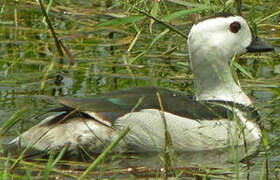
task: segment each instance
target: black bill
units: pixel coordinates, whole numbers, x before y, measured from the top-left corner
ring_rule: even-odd
[[[267,44],[258,38],[259,37],[253,36],[253,38],[251,44],[246,48],[247,50],[247,52],[262,52],[273,51],[274,49],[274,47],[270,45]]]

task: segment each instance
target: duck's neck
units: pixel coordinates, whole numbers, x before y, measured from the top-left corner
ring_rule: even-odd
[[[248,106],[252,104],[252,101],[248,97],[242,90],[238,84],[234,81],[231,70],[229,66],[228,61],[231,57],[226,57],[223,55],[214,55],[208,52],[212,52],[207,50],[208,54],[200,53],[206,50],[199,49],[196,53],[192,53],[191,56],[192,60],[191,63],[194,76],[195,93],[196,93],[197,100],[217,100],[230,101],[234,102]]]

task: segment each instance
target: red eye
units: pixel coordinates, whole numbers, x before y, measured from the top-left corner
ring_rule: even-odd
[[[232,33],[236,33],[240,30],[241,26],[240,23],[235,21],[236,22],[231,23],[230,26],[230,30]]]

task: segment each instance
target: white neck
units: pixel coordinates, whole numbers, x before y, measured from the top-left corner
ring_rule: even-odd
[[[216,50],[203,48],[198,49],[192,49],[192,53],[190,50],[190,54],[192,69],[194,76],[195,91],[197,100],[219,100],[230,101],[246,105],[251,105],[252,102],[237,84],[234,80],[228,62],[232,57],[227,56],[221,51]]]

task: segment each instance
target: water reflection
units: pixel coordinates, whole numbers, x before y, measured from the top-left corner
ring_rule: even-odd
[[[248,153],[245,153],[244,146],[237,147],[217,150],[207,151],[191,152],[177,153],[172,156],[172,162],[169,168],[168,172],[168,176],[173,177],[191,177],[198,178],[195,176],[206,176],[212,179],[229,178],[236,178],[237,176],[242,179],[253,178],[259,177],[259,173],[255,170],[254,174],[250,174],[250,168],[255,162],[254,158],[257,154],[257,143],[248,145]],[[103,171],[104,175],[112,175],[111,167],[119,169],[119,173],[114,174],[119,176],[121,171],[123,172],[122,175],[126,174],[127,175],[132,174],[137,177],[165,177],[165,167],[164,158],[162,153],[143,153],[141,154],[127,154],[117,155],[118,158],[113,158],[113,160],[105,163],[106,164],[110,167],[108,171]],[[248,158],[248,163],[244,158],[244,157],[249,154],[252,156]],[[106,167],[107,165],[102,165]]]

